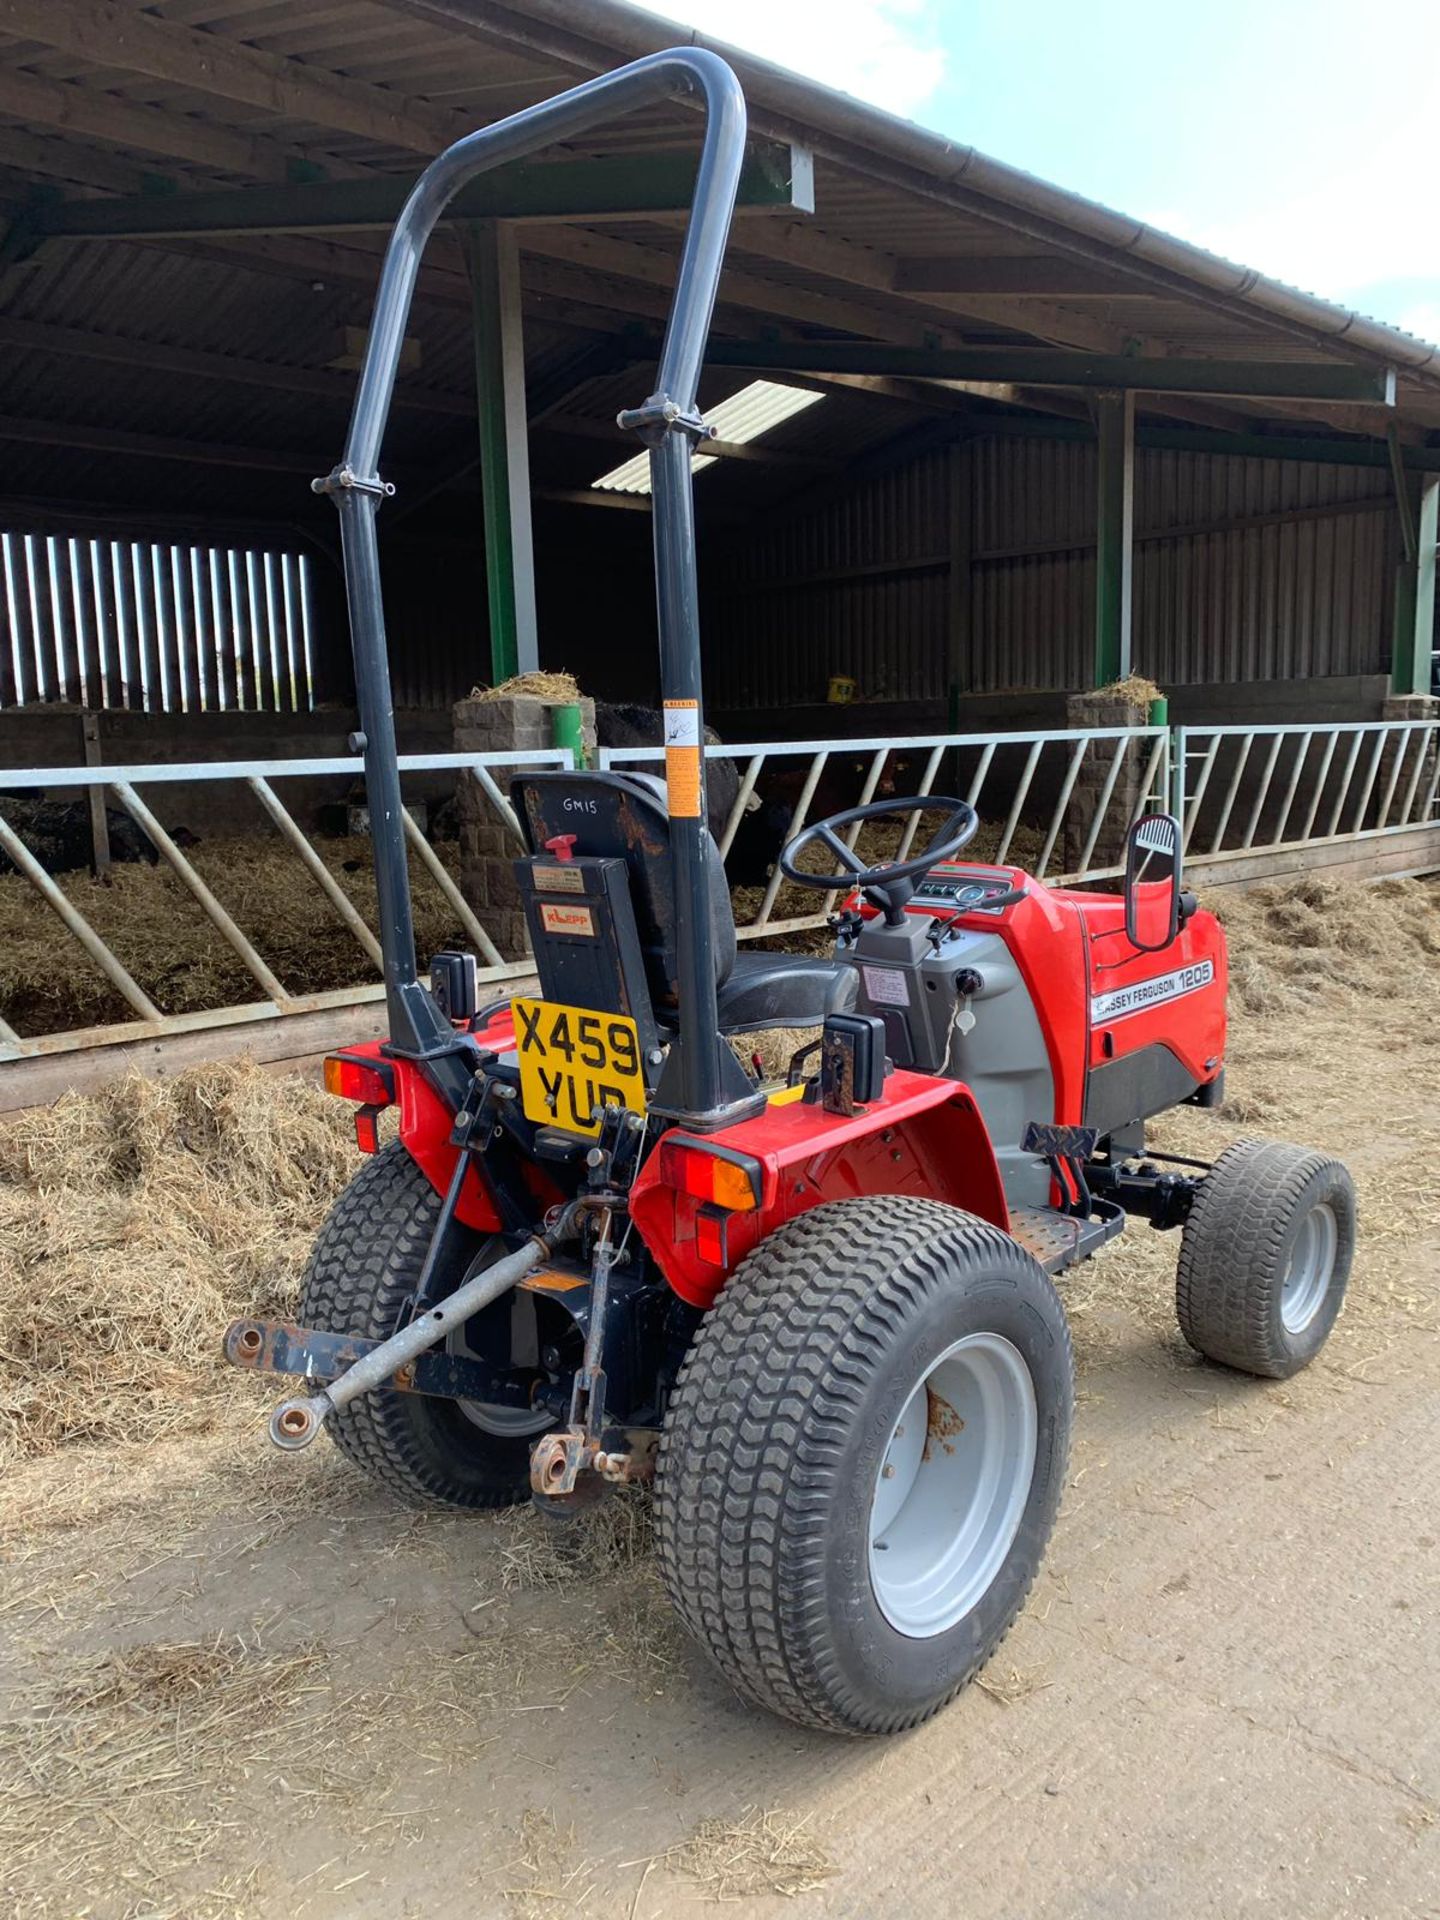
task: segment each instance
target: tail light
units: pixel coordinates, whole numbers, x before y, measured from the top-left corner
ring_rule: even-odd
[[[730,1212],[754,1211],[760,1206],[763,1192],[763,1169],[759,1160],[732,1149],[701,1143],[688,1137],[663,1139],[660,1146],[660,1178],[668,1186]]]
[[[323,1081],[326,1091],[340,1098],[381,1109],[394,1101],[393,1071],[388,1065],[360,1057],[341,1054],[326,1057],[323,1064]]]

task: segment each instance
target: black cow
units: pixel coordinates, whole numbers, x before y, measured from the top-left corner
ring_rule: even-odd
[[[46,800],[28,792],[13,792],[0,796],[0,813],[48,874],[57,875],[90,867],[94,861],[89,803],[85,800]],[[106,813],[111,862],[157,864],[159,854],[153,843],[127,812],[107,806]],[[172,830],[171,837],[181,848],[198,844],[198,837],[183,827]],[[0,849],[0,872],[15,872],[14,864]]]
[[[597,745],[616,749],[664,745],[663,718],[659,710],[649,706],[598,701],[594,704]],[[723,833],[739,791],[739,775],[732,760],[721,758],[708,758],[705,769],[708,818],[711,832],[718,840]],[[663,774],[663,763],[640,760],[629,770],[656,775]],[[719,744],[719,735],[707,727],[706,738],[712,744]],[[623,763],[619,771],[627,770]]]

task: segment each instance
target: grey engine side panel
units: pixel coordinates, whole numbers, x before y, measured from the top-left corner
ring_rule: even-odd
[[[1046,1163],[1020,1151],[1019,1142],[1029,1121],[1052,1121],[1055,1111],[1053,1078],[1040,1024],[1029,992],[1000,935],[968,930],[946,940],[938,956],[906,930],[888,930],[872,924],[862,934],[853,956],[861,975],[860,1010],[884,1016],[892,1037],[900,1014],[913,1041],[913,1065],[920,1071],[942,1071],[966,1084],[975,1096],[993,1142],[1011,1207],[1042,1207],[1050,1201],[1051,1175]],[[967,1034],[951,1023],[957,1010],[955,977],[969,968],[980,975],[984,985],[969,1003],[975,1024]],[[912,1065],[891,1045],[897,1064]],[[867,976],[867,971],[879,968],[890,977]],[[903,990],[908,1005],[895,1004]],[[893,976],[903,975],[904,989]]]

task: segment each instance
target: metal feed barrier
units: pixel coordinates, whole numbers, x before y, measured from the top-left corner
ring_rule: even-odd
[[[825,810],[827,775],[843,780],[843,805],[865,804],[892,788],[896,794],[954,793],[977,807],[989,826],[973,852],[978,861],[1021,864],[1053,886],[1117,879],[1123,834],[1136,813],[1168,804],[1181,821],[1189,859],[1206,864],[1289,849],[1371,843],[1436,824],[1440,786],[1440,724],[1426,721],[1256,727],[1105,729],[709,745],[706,759],[733,764],[738,789],[717,837],[729,858],[755,801],[768,794],[773,845],[761,850],[768,868],[783,843]],[[292,994],[138,793],[141,787],[230,781],[246,787],[372,964],[380,962],[377,937],[276,791],[288,779],[360,775],[360,759],[335,759],[0,770],[0,788],[90,794],[100,777],[113,802],[134,820],[257,984],[258,999],[187,1013],[165,1014],[0,815],[0,849],[79,944],[135,1016],[123,1023],[21,1037],[0,1015],[0,1061],[23,1061],[91,1047],[378,1003],[385,992],[379,981],[315,993]],[[495,774],[519,766],[568,767],[567,751],[402,755],[401,772],[468,774],[519,847],[519,828]],[[505,960],[433,847],[407,813],[406,838],[480,958],[482,982],[501,982],[528,974],[529,962]],[[757,880],[739,934],[748,940],[823,926],[834,895],[807,912],[787,912],[787,886],[777,869]],[[600,766],[663,770],[664,749],[601,749]],[[896,846],[896,858],[909,853],[922,817],[914,815]]]
[[[1181,822],[1185,852],[1192,859],[1367,840],[1434,825],[1440,787],[1440,723],[1433,721],[1385,721],[1314,725],[1183,727],[1174,730],[1171,810]]]
[[[722,854],[728,861],[763,772],[780,773],[794,793],[786,827],[776,835],[774,852],[810,822],[812,805],[827,773],[841,763],[864,763],[858,792],[845,794],[843,806],[869,804],[889,772],[897,795],[925,795],[938,790],[963,798],[983,814],[991,801],[999,837],[975,850],[975,858],[1003,866],[1011,857],[1054,885],[1119,877],[1118,846],[1134,814],[1163,805],[1169,789],[1169,729],[1096,729],[1066,731],[1020,731],[980,735],[947,733],[884,739],[707,744],[706,760],[732,762],[738,777],[738,792],[717,835]],[[775,909],[785,883],[777,867],[769,876],[754,915],[737,929],[741,940],[823,926],[836,898],[828,895],[819,909],[777,919]],[[599,766],[646,768],[664,760],[664,747],[600,749]],[[923,816],[913,814],[893,856],[907,858]],[[1020,860],[1015,841],[1023,823],[1036,843]],[[1067,830],[1075,858],[1066,867],[1063,837]],[[856,825],[844,837],[853,849],[860,829]],[[1058,852],[1063,872],[1051,873]]]
[[[333,1010],[384,999],[381,982],[299,995],[288,991],[195,866],[135,790],[140,786],[235,782],[246,787],[374,965],[381,966],[380,942],[276,792],[274,783],[303,778],[361,775],[363,761],[347,757],[269,761],[116,766],[103,769],[103,790],[134,821],[258,985],[261,999],[179,1014],[162,1011],[0,813],[0,850],[58,917],[137,1018],[129,1022],[22,1037],[0,1016],[0,1061],[34,1058],[84,1047],[113,1044],[259,1020]],[[400,756],[401,773],[454,772],[468,774],[520,848],[519,823],[492,773],[521,765],[562,768],[573,764],[567,749]],[[454,879],[407,809],[402,822],[408,845],[435,884],[482,962],[478,978],[487,983],[527,974],[528,962],[505,960],[469,906]],[[50,792],[95,790],[96,767],[0,769],[0,788]]]

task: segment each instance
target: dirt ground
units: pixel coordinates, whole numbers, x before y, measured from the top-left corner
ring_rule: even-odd
[[[861,1916],[1353,1916],[1385,1920],[1440,1915],[1440,1289],[1439,907],[1419,888],[1301,888],[1231,910],[1238,982],[1227,1108],[1169,1120],[1158,1144],[1208,1154],[1245,1133],[1297,1138],[1346,1156],[1362,1189],[1362,1249],[1346,1313],[1320,1362],[1288,1384],[1259,1384],[1200,1363],[1178,1339],[1170,1299],[1176,1239],[1141,1227],[1061,1284],[1076,1332],[1080,1393],[1069,1487],[1047,1565],[1021,1621],[975,1687],[919,1733],[886,1743],[826,1740],[761,1717],[731,1698],[670,1618],[646,1554],[643,1506],[617,1507],[603,1531],[567,1549],[530,1513],[494,1520],[405,1511],[364,1487],[326,1445],[296,1459],[268,1452],[255,1399],[155,1366],[141,1440],[55,1432],[30,1407],[14,1329],[6,1333],[0,1408],[20,1435],[0,1499],[0,1909],[21,1916],[379,1920],[422,1914],[655,1920],[710,1911]],[[19,1211],[8,1215],[14,1272],[26,1257]],[[142,1228],[117,1229],[117,1261]]]

